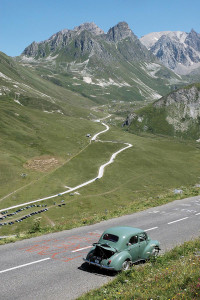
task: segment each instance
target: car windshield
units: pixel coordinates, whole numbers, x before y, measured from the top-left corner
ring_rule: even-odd
[[[109,241],[113,242],[117,242],[119,239],[119,237],[115,235],[107,233],[105,235],[104,233],[103,239]]]

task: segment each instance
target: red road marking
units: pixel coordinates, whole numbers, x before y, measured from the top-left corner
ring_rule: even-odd
[[[94,232],[94,233],[90,232],[85,236],[72,236],[62,240],[54,239],[44,240],[28,247],[23,248],[19,249],[21,250],[32,253],[36,253],[39,255],[46,255],[52,259],[54,259],[66,262],[70,261],[77,258],[81,257],[85,252],[81,252],[81,255],[75,256],[75,252],[79,251],[92,247],[91,244],[97,241],[97,240],[100,236],[100,234]]]

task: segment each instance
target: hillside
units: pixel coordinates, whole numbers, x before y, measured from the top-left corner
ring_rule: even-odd
[[[121,123],[127,109],[136,107],[135,97],[128,102],[125,94],[123,100],[116,100],[110,101],[102,95],[101,105],[96,105],[101,98],[90,97],[90,99],[72,91],[70,85],[75,75],[71,73],[59,73],[62,66],[60,60],[54,63],[59,72],[53,71],[51,56],[40,58],[26,57],[30,63],[19,62],[0,52],[0,110],[1,114],[0,123],[0,141],[1,145],[0,154],[0,209],[25,203],[53,195],[55,199],[48,199],[38,205],[46,205],[48,209],[41,216],[39,230],[50,231],[60,230],[87,224],[149,207],[166,200],[165,194],[173,196],[173,189],[182,186],[189,189],[198,182],[199,170],[198,166],[199,154],[195,146],[176,142],[169,138],[140,137],[122,130]],[[162,79],[155,78],[161,73],[166,75],[168,79],[173,80],[168,75],[174,73],[163,73],[166,69],[161,69],[157,61],[151,62],[152,57],[124,23],[109,31],[106,35],[96,28],[97,35],[93,36],[93,31],[83,30],[76,30],[75,34],[76,38],[86,35],[95,40],[103,38],[107,49],[115,49],[115,63],[110,65],[109,58],[103,66],[101,57],[97,50],[102,67],[107,65],[109,73],[117,64],[117,59],[122,63],[128,80],[134,77],[140,85],[136,86],[143,96],[139,99],[137,91],[136,101],[141,103],[140,107],[146,102],[141,99],[153,101],[154,97],[150,90],[145,87],[147,99],[140,88],[144,86],[133,71],[132,67],[137,65],[137,72],[142,79],[170,90],[169,86],[162,86]],[[6,227],[1,224],[1,235],[31,233],[35,232],[35,224],[37,217],[33,217],[35,208],[27,207],[32,217],[26,220],[24,211],[17,212],[17,217],[15,209],[11,209],[12,216],[8,216]],[[68,189],[79,185],[97,176],[99,167],[109,161],[112,155],[124,147],[124,143],[129,143],[134,146],[117,156],[115,162],[106,167],[103,177],[72,193],[65,194],[61,197],[57,195]],[[84,86],[81,70],[76,69],[76,76],[80,76],[80,88],[87,87],[88,94],[98,96],[97,86],[108,93],[107,87],[98,86],[89,82],[88,75]],[[91,141],[87,136],[89,132],[92,136],[106,128],[99,122],[93,122],[107,115],[111,114],[105,121],[110,130],[102,135],[99,142]],[[123,93],[123,88],[114,85],[109,97]],[[80,49],[78,61],[85,60]],[[139,68],[142,64],[149,68],[147,74],[146,70]],[[131,50],[133,44],[141,53]],[[168,162],[163,164],[164,157],[168,157]],[[123,59],[119,59],[126,56],[126,68]],[[152,201],[152,197],[158,197],[156,201]],[[24,218],[19,223],[17,218]],[[47,61],[51,62],[48,69]],[[187,168],[189,174],[184,174]],[[11,227],[7,222],[13,222]]]
[[[26,180],[26,184],[33,180],[42,176],[43,172],[48,172],[57,167],[63,164],[63,162],[78,152],[88,144],[86,134],[96,132],[100,125],[90,121],[103,114],[90,110],[94,105],[92,101],[46,81],[28,69],[21,66],[11,58],[0,52],[0,142],[1,146],[0,151],[0,163],[1,167],[0,184],[0,197],[13,190],[18,188],[25,184],[20,174],[28,174]],[[29,165],[37,159],[40,160],[40,164],[47,164],[48,169],[36,168],[35,166],[27,168],[27,164]]]
[[[167,135],[177,137],[182,137],[182,138],[199,140],[200,136],[200,84],[194,84],[173,92],[157,101],[149,105],[134,113],[127,118],[126,125],[130,125],[129,130],[132,132],[145,132],[149,133]]]
[[[20,57],[16,58],[22,64],[30,67],[36,71],[39,75],[55,84],[79,93],[99,103],[104,103],[108,100],[113,101],[151,101],[159,98],[169,92],[175,87],[182,85],[184,80],[182,78],[163,66],[156,58],[139,40],[134,34],[125,22],[120,22],[105,33],[93,23],[86,23],[76,27],[72,30],[65,29],[53,35],[47,40],[38,43],[34,42],[26,48]]]
[[[7,216],[6,222],[1,220],[1,235],[16,234],[23,238],[25,233],[36,233],[66,229],[96,222],[108,218],[140,210],[163,203],[173,198],[173,189],[181,186],[185,187],[186,192],[193,190],[192,186],[199,182],[199,169],[198,165],[199,153],[195,146],[177,142],[170,138],[140,137],[122,130],[121,125],[120,104],[125,107],[125,103],[114,103],[106,105],[94,106],[94,102],[37,75],[31,67],[23,66],[12,59],[1,53],[0,61],[1,67],[0,87],[1,91],[0,100],[0,131],[0,165],[1,169],[0,180],[0,210],[53,195],[57,195],[68,189],[79,185],[97,176],[99,167],[109,161],[112,155],[124,147],[124,143],[129,143],[133,146],[117,156],[114,163],[106,167],[104,177],[72,193],[65,194],[37,203],[41,206],[47,205],[48,211],[43,212],[40,216],[38,225],[38,216],[35,216],[35,207],[23,207],[23,210],[16,213],[16,209],[10,209],[11,216]],[[95,120],[107,116],[112,110],[112,115],[104,121],[110,126],[109,131],[102,135],[99,142],[90,141],[86,134],[94,135],[106,128]],[[26,219],[29,211],[30,217]],[[167,162],[163,163],[167,156]],[[12,222],[12,226],[7,222]],[[26,214],[24,209],[28,210]]]

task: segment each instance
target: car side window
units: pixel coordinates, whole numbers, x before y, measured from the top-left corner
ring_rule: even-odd
[[[147,240],[147,236],[146,233],[141,233],[139,237],[139,240],[140,242],[145,241]]]
[[[129,242],[130,244],[134,244],[138,243],[138,236],[134,236],[132,237],[131,237]]]

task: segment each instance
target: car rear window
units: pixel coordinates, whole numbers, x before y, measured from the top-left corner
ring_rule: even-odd
[[[117,242],[119,239],[119,237],[115,235],[107,233],[105,235],[104,233],[103,239],[106,240],[113,242]]]

